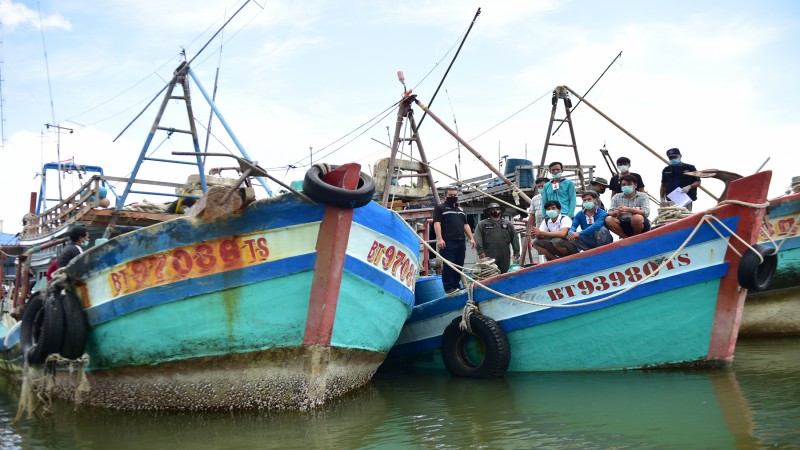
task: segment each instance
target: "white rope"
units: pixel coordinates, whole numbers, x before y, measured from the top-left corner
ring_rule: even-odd
[[[686,239],[673,254],[663,260],[661,264],[649,274],[628,287],[609,296],[588,302],[565,304],[546,304],[522,299],[504,294],[486,286],[479,281],[472,279],[467,288],[470,293],[474,284],[489,292],[503,298],[525,304],[542,307],[569,308],[581,307],[607,301],[629,291],[655,275],[685,248],[704,223],[708,224],[722,239],[726,238],[712,225],[711,218],[715,220],[731,234],[759,256],[763,263],[763,257],[745,241],[726,226],[721,220],[710,214],[705,214]],[[422,238],[417,236],[424,246],[452,269],[463,276],[467,276],[464,272],[458,269],[456,265],[444,258]],[[727,200],[720,203],[732,203],[761,209],[768,207],[769,203],[754,204],[735,200]],[[729,240],[726,244],[740,256],[740,254]],[[403,220],[404,224],[410,229],[414,231],[408,223]],[[401,219],[404,219],[397,212],[391,211]],[[471,301],[471,292],[469,296]]]
[[[471,278],[476,279],[483,279],[491,277],[501,273],[498,267],[495,263],[494,259],[487,257],[478,260],[471,269],[465,269],[473,274]]]
[[[467,289],[468,295],[468,299],[462,311],[461,321],[459,324],[459,328],[463,331],[465,331],[470,334],[475,335],[471,328],[470,318],[472,314],[479,314],[480,311],[477,305],[473,299],[473,285],[471,282]]]
[[[654,228],[673,222],[694,214],[686,208],[681,206],[666,206],[658,209],[658,215],[652,222]]]

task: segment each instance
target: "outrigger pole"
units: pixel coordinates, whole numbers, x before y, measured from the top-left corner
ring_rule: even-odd
[[[481,8],[479,7],[476,12],[455,54],[444,74],[431,99],[428,104],[431,105],[435,99],[449,72],[458,56],[470,32],[481,12]],[[427,114],[423,114],[418,124],[418,128],[422,123],[426,115]]]
[[[659,159],[668,165],[669,161],[644,143],[632,134],[594,106],[584,98],[567,86],[561,86],[568,91],[581,101],[587,104],[593,110],[612,124]],[[718,202],[720,201],[719,197],[710,192],[710,191],[701,185],[700,188]]]

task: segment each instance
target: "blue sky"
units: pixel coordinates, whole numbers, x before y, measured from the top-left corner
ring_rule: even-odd
[[[385,153],[387,126],[394,129],[395,111],[333,145],[329,145],[394,104],[402,92],[395,71],[404,70],[407,85],[427,104],[452,57],[455,45],[480,5],[482,12],[432,109],[469,139],[491,161],[502,155],[540,160],[550,112],[549,92],[559,84],[584,92],[621,50],[621,56],[587,99],[659,153],[679,146],[687,163],[746,174],[753,172],[769,157],[766,168],[774,171],[771,196],[781,195],[797,174],[800,145],[799,78],[800,4],[792,1],[673,1],[669,2],[524,0],[516,1],[261,1],[249,3],[224,31],[222,53],[217,39],[192,64],[207,89],[213,89],[215,71],[221,59],[218,104],[250,155],[285,181],[302,179],[311,146],[329,163],[360,162],[366,169]],[[44,162],[56,160],[55,134],[45,131],[45,122],[73,128],[74,133],[61,136],[61,158],[75,157],[77,163],[103,166],[110,175],[124,176],[131,171],[157,109],[152,106],[115,144],[111,141],[162,87],[178,63],[182,47],[191,57],[242,1],[175,0],[167,2],[120,0],[102,4],[83,0],[27,2],[1,0],[4,144],[0,152],[0,166],[6,169],[0,184],[5,195],[0,215],[4,232],[18,232],[31,192],[39,189],[34,176]],[[613,157],[628,156],[633,160],[632,170],[641,174],[649,191],[657,196],[661,162],[583,105],[574,114],[575,133],[583,164],[596,164],[600,176],[610,177],[598,151],[605,144]],[[420,128],[425,150],[441,169],[452,174],[456,163],[455,143],[428,118]],[[171,166],[165,170],[147,165],[143,177],[183,182],[185,175]],[[462,176],[469,177],[488,173],[474,157],[462,152]],[[161,144],[158,155],[191,148],[176,137]],[[208,113],[198,92],[194,90],[197,121],[205,125]],[[574,163],[572,153],[550,150],[546,159]],[[43,26],[52,98],[49,93],[40,22]],[[232,148],[229,140],[209,145],[212,152]],[[563,142],[569,138],[565,127],[553,140]],[[704,183],[717,194],[722,187],[713,180]],[[700,208],[712,205],[710,199],[699,200]],[[212,127],[216,134],[223,135],[217,121]]]

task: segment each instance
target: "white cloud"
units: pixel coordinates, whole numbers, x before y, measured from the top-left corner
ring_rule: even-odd
[[[0,3],[0,19],[4,28],[12,31],[21,26],[29,26],[35,29],[59,29],[67,31],[71,31],[72,27],[70,22],[60,14],[52,14],[40,16],[39,12],[33,11],[23,4],[10,1],[4,1]]]

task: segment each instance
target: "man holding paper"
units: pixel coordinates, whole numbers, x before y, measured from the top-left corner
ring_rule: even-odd
[[[682,194],[688,195],[691,201],[697,201],[697,189],[700,185],[701,181],[699,177],[686,175],[684,173],[698,170],[694,165],[683,163],[681,159],[681,154],[679,148],[671,148],[666,153],[671,164],[662,170],[662,175],[660,191],[660,196],[663,203],[668,197],[678,204],[683,203],[681,200]],[[687,209],[692,210],[692,203],[685,204]],[[673,192],[679,190],[681,192]]]

